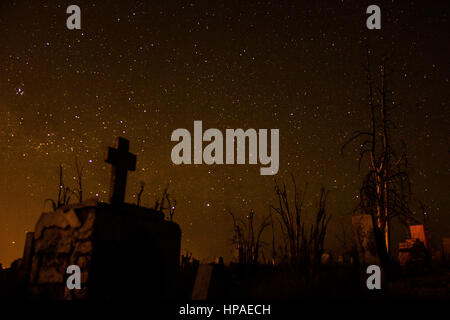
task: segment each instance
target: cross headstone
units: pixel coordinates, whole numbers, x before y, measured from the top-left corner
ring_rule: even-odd
[[[110,202],[113,204],[119,204],[124,202],[127,178],[128,171],[134,171],[136,168],[136,155],[129,152],[129,140],[119,137],[116,140],[115,148],[109,147],[105,155],[105,162],[112,164],[110,191]]]

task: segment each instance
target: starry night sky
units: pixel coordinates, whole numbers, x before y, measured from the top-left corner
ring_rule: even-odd
[[[430,206],[434,236],[450,235],[449,166],[450,84],[449,1],[376,2],[382,11],[382,31],[368,31],[365,26],[367,1],[260,1],[18,1],[1,1],[0,13],[0,261],[5,266],[22,254],[26,231],[32,231],[40,213],[51,208],[43,206],[45,198],[55,198],[58,190],[58,164],[63,164],[67,185],[74,187],[75,157],[84,165],[85,196],[108,200],[110,166],[103,161],[103,152],[119,135],[130,139],[131,151],[137,155],[137,170],[129,175],[126,201],[134,203],[140,180],[146,183],[142,204],[151,206],[167,184],[177,201],[175,217],[183,231],[182,248],[203,259],[212,259],[217,256],[232,257],[232,221],[224,210],[227,206],[242,217],[252,209],[258,218],[268,213],[268,204],[274,201],[274,179],[287,180],[291,172],[296,176],[298,185],[308,184],[305,211],[313,212],[321,185],[331,190],[328,207],[333,216],[327,241],[328,249],[337,248],[341,222],[349,224],[350,215],[357,202],[358,189],[367,167],[357,170],[358,145],[354,144],[341,156],[340,147],[353,132],[369,125],[364,70],[366,37],[375,54],[387,54],[390,58],[392,99],[401,105],[392,116],[396,125],[394,136],[407,142],[410,171],[415,195]],[[203,129],[280,128],[280,170],[276,176],[260,176],[259,165],[174,165],[171,161],[171,132],[179,127],[193,131],[193,120],[203,120]],[[66,9],[69,4],[80,5],[82,30],[67,30]]]

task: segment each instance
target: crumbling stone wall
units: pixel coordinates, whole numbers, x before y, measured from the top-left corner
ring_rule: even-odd
[[[176,281],[179,264],[181,237],[181,231],[178,224],[164,220],[164,214],[151,209],[125,204],[115,206],[91,200],[81,204],[73,205],[50,212],[42,214],[35,227],[34,242],[29,279],[29,294],[32,299],[119,299],[136,298],[171,299],[176,293]],[[81,289],[69,290],[66,286],[67,277],[66,270],[68,266],[75,264],[81,268]]]
[[[88,279],[93,249],[93,236],[95,216],[95,203],[86,203],[82,206],[75,206],[66,208],[62,208],[52,212],[43,213],[37,223],[35,228],[34,239],[34,250],[31,264],[30,281],[30,293],[32,297],[59,299],[78,299],[85,298],[88,287]],[[74,264],[78,265],[83,272],[81,274],[82,286],[82,290],[68,290],[66,286],[66,267]]]

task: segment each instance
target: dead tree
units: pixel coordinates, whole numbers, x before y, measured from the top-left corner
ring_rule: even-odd
[[[63,180],[63,169],[62,165],[59,165],[59,178],[58,193],[56,201],[53,199],[49,198],[44,200],[44,205],[45,207],[45,203],[50,202],[53,210],[63,207],[68,205],[73,194],[73,192],[70,188],[65,186]]]
[[[367,55],[366,76],[368,92],[368,112],[370,116],[369,130],[358,130],[344,143],[342,150],[351,142],[358,140],[360,144],[358,166],[360,170],[363,159],[367,159],[369,171],[363,181],[360,191],[360,200],[357,210],[365,214],[371,214],[377,250],[382,261],[387,262],[391,250],[390,246],[391,222],[394,217],[398,217],[406,223],[414,219],[412,212],[409,208],[408,202],[411,198],[411,190],[407,167],[408,163],[404,143],[402,147],[402,152],[398,153],[394,150],[391,131],[392,127],[391,116],[392,111],[398,105],[391,99],[387,81],[388,75],[386,71],[386,58],[379,66],[379,86],[375,88],[370,61],[370,51],[368,50]]]
[[[285,182],[280,188],[278,182],[275,182],[275,192],[277,196],[277,206],[270,206],[278,215],[278,219],[283,236],[288,251],[287,254],[292,262],[299,260],[301,247],[302,244],[301,237],[304,233],[304,225],[302,222],[302,210],[304,199],[304,192],[300,199],[294,177],[292,174],[291,176],[294,188],[293,203],[288,194]]]
[[[77,188],[74,189],[74,193],[77,195],[79,203],[81,203],[83,200],[83,186],[82,181],[83,171],[83,167],[80,167],[78,160],[78,158],[76,158],[75,162],[76,172],[77,176],[76,177]]]
[[[293,187],[293,195],[289,194],[285,182],[281,188],[277,182],[275,184],[275,192],[277,196],[277,205],[272,205],[271,207],[277,215],[284,241],[290,263],[294,265],[300,264],[309,269],[310,266],[315,266],[319,264],[321,256],[324,250],[324,243],[326,232],[331,216],[327,214],[326,203],[329,192],[322,188],[320,192],[317,211],[315,216],[315,220],[310,226],[308,233],[306,224],[303,220],[302,211],[305,195],[305,191],[299,195],[294,176],[291,176]]]
[[[141,198],[144,191],[145,183],[146,182],[141,181],[140,184],[140,188],[138,193],[137,194],[137,206],[140,206],[141,202]]]
[[[168,206],[169,221],[173,222],[173,219],[176,207],[176,199],[173,199],[168,192],[167,194],[166,192],[166,199]]]
[[[234,233],[233,238],[233,243],[236,247],[238,251],[238,261],[242,264],[257,264],[259,259],[260,250],[264,243],[262,242],[261,238],[265,229],[270,225],[270,215],[264,218],[256,232],[255,230],[254,221],[255,214],[254,211],[250,211],[249,215],[246,217],[246,221],[240,218],[236,218],[233,212],[229,209],[226,211],[231,215],[233,222],[233,229]]]
[[[318,203],[315,222],[311,226],[309,236],[309,242],[308,247],[311,251],[310,256],[312,261],[312,265],[315,266],[319,265],[322,255],[324,252],[324,244],[327,227],[330,220],[331,216],[327,215],[326,208],[326,203],[329,191],[325,191],[325,189],[321,187]]]
[[[153,208],[154,210],[169,214],[169,218],[168,219],[169,221],[173,221],[173,219],[176,207],[176,199],[173,198],[168,191],[169,187],[169,185],[167,185],[163,191],[160,201],[156,200],[155,204]],[[167,207],[165,206],[167,203]]]
[[[274,219],[273,218],[272,209],[271,211],[269,207],[269,212],[270,222],[272,237],[272,259],[271,263],[274,265],[276,264],[278,259],[276,250],[275,237]]]
[[[236,247],[238,255],[238,262],[242,264],[246,262],[245,248],[243,230],[244,228],[240,227],[244,224],[240,218],[236,218],[234,214],[230,209],[226,209],[226,210],[230,215],[232,217],[233,225],[233,237],[232,242]]]

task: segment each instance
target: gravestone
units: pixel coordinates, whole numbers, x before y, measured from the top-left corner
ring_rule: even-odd
[[[428,238],[424,225],[411,225],[410,227],[411,239],[417,239],[424,243],[425,246],[427,250],[430,250]]]
[[[450,238],[443,238],[443,255],[445,260],[448,266],[449,264],[450,266]]]
[[[430,247],[426,231],[423,225],[411,225],[410,230],[411,238],[407,239],[403,242],[399,243],[399,249],[398,258],[400,266],[406,269],[415,271],[419,271],[431,263]]]
[[[192,294],[192,300],[205,300],[207,299],[211,281],[213,269],[213,266],[208,264],[200,264],[198,268],[196,277]]]
[[[180,255],[181,231],[178,224],[166,220],[162,212],[140,206],[124,203],[126,180],[126,171],[135,169],[135,156],[128,152],[129,141],[119,137],[116,149],[110,148],[105,161],[113,163],[113,177],[111,181],[111,204],[103,203],[93,199],[59,208],[52,212],[42,213],[35,227],[33,238],[33,246],[29,276],[29,296],[33,299],[61,299],[72,300],[85,299],[118,300],[128,299],[137,300],[155,300],[175,298]],[[66,270],[69,265],[78,265],[81,270],[81,289],[69,290],[66,286],[67,275]]]
[[[379,264],[380,261],[378,256],[373,229],[372,218],[370,215],[364,215],[358,215],[352,216],[352,222],[354,238],[358,254],[359,264],[366,265]]]
[[[215,264],[202,264],[198,267],[194,285],[191,297],[192,300],[222,300],[230,298],[229,291],[231,284],[231,277],[228,268],[224,265],[223,260]]]
[[[331,260],[331,255],[328,253],[323,253],[321,256],[321,264],[330,264],[332,259]]]

